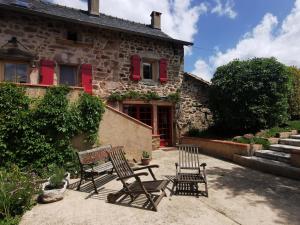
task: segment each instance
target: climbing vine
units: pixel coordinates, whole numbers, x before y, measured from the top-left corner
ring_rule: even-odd
[[[172,93],[164,97],[159,96],[156,92],[149,91],[147,92],[127,91],[127,92],[120,93],[122,92],[115,92],[111,93],[109,97],[108,96],[108,101],[122,101],[127,99],[138,100],[143,100],[146,102],[148,102],[152,100],[166,100],[171,102],[176,103],[180,100],[180,93],[181,92],[177,91],[174,93]]]
[[[21,167],[30,167],[35,170],[38,171],[50,164],[64,165],[68,162],[74,160],[74,152],[70,142],[72,138],[81,133],[85,133],[88,137],[88,141],[95,142],[100,121],[104,112],[104,103],[98,98],[84,93],[80,96],[78,101],[71,104],[67,97],[70,90],[68,87],[57,87],[49,88],[43,98],[35,100],[26,96],[24,88],[13,84],[5,84],[0,84],[0,165],[5,165],[13,163]]]

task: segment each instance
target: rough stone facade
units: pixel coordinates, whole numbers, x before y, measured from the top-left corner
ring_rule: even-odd
[[[179,102],[176,107],[177,115],[176,113],[177,118],[176,122],[177,130],[177,135],[180,136],[185,134],[188,130],[192,128],[196,128],[202,130],[206,129],[213,123],[212,116],[211,112],[208,107],[208,93],[210,84],[206,81],[193,75],[188,73],[184,73],[182,83],[180,88],[181,92],[181,98]]]
[[[208,85],[194,78],[186,76],[183,81],[184,59],[184,53],[183,44],[174,43],[140,36],[127,33],[97,28],[31,15],[21,14],[16,12],[4,11],[0,16],[0,46],[6,44],[12,37],[16,37],[19,42],[28,50],[37,56],[32,62],[32,66],[30,74],[30,80],[33,84],[37,84],[39,73],[39,63],[41,59],[46,59],[53,60],[56,64],[79,65],[87,63],[93,65],[93,94],[97,95],[103,98],[108,97],[112,92],[133,90],[143,92],[152,91],[163,97],[175,92],[180,88],[182,99],[175,107],[175,119],[172,132],[178,135],[185,133],[189,128],[194,127],[202,129],[206,128],[211,122],[211,117],[210,112],[207,107],[207,91]],[[142,80],[138,82],[130,80],[131,60],[131,56],[137,54],[142,58],[158,60],[162,58],[167,59],[168,65],[167,72],[169,80],[165,83],[161,83],[153,80],[152,82]],[[79,42],[74,42],[66,39],[66,32],[69,30],[76,31],[79,36]],[[56,66],[54,78],[54,84],[57,84],[57,75],[59,66]]]
[[[0,46],[4,45],[13,36],[17,38],[24,46],[37,55],[37,65],[40,59],[49,59],[53,60],[58,64],[80,65],[84,63],[88,63],[93,65],[93,90],[94,94],[104,97],[108,96],[112,91],[134,90],[143,91],[154,91],[163,96],[176,91],[181,81],[180,73],[183,69],[183,46],[176,44],[114,31],[93,28],[81,25],[64,22],[15,13],[9,12],[0,14]],[[168,82],[164,85],[157,81],[152,83],[140,81],[136,82],[130,80],[130,59],[133,54],[138,54],[142,57],[157,59],[164,58],[168,59]],[[65,39],[65,35],[68,29],[75,30],[79,33],[81,39],[79,43],[74,43]],[[56,84],[58,79],[55,79]]]

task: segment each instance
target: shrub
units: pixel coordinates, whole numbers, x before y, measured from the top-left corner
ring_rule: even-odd
[[[289,67],[288,71],[291,78],[292,84],[292,90],[289,99],[289,112],[291,116],[292,119],[299,119],[300,117],[300,70],[295,67]]]
[[[250,139],[248,138],[242,137],[238,137],[240,138],[236,138],[232,140],[235,142],[247,144],[253,143],[254,144],[260,144],[262,145],[264,149],[269,149],[270,145],[270,143],[267,139],[258,137],[254,137]]]
[[[87,134],[89,142],[95,143],[98,129],[104,111],[104,103],[98,98],[84,93],[80,97],[77,103],[70,104],[67,98],[70,89],[66,87],[53,87],[48,89],[44,97],[35,101],[31,101],[25,94],[24,89],[12,84],[1,84],[0,87],[0,148],[0,165],[8,165],[15,162],[20,168],[29,167],[41,174],[49,164],[53,163],[63,167],[66,164],[73,165],[76,158],[71,143],[71,139],[78,134],[83,133]]]
[[[66,169],[62,168],[56,166],[53,170],[53,173],[49,180],[50,186],[52,188],[59,188],[62,184],[63,186],[63,180],[65,176],[66,171],[64,170]]]
[[[215,121],[218,125],[226,129],[243,130],[257,130],[274,126],[279,125],[286,122],[289,118],[288,111],[288,97],[290,89],[290,82],[286,66],[280,63],[273,58],[256,58],[251,60],[243,61],[236,60],[218,68],[213,78],[210,93],[210,107],[213,113]]]
[[[33,178],[31,175],[21,172],[17,166],[13,166],[9,168],[1,168],[0,171],[0,218],[6,218],[7,222],[8,221],[12,220],[8,218],[10,218],[18,215],[22,215],[25,211],[31,207],[33,203],[32,197],[35,192]]]

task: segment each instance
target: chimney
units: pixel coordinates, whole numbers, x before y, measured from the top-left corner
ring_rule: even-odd
[[[90,15],[99,16],[99,0],[88,0],[88,11]]]
[[[161,13],[159,12],[153,11],[150,16],[151,16],[151,24],[152,28],[159,29],[161,29]]]

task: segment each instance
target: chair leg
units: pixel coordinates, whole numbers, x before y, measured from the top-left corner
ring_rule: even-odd
[[[98,194],[97,187],[96,187],[94,179],[94,175],[92,175],[92,181],[95,191],[96,194]]]
[[[174,191],[176,184],[176,182],[174,180],[173,184],[170,195],[171,197],[175,192]]]
[[[205,181],[205,189],[206,197],[208,197],[208,192],[207,181]]]
[[[83,179],[83,175],[81,173],[80,180],[80,181],[77,187],[77,190],[80,190],[80,187]]]
[[[152,198],[151,194],[146,194],[147,197],[153,207],[153,211],[157,211],[157,205],[156,207],[155,203]]]

